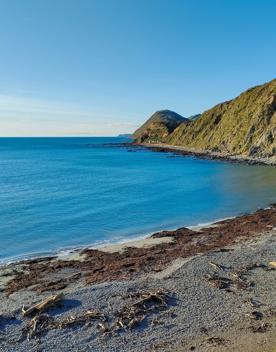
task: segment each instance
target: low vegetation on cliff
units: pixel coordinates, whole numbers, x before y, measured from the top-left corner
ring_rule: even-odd
[[[165,142],[170,134],[179,126],[183,123],[184,124],[188,123],[189,120],[174,112],[169,110],[161,110],[156,112],[137,130],[135,132],[133,136],[136,142],[156,143],[157,142]]]
[[[265,84],[251,88],[232,100],[224,102],[204,112],[195,119],[174,120],[172,113],[166,114],[167,110],[162,111],[162,120],[156,124],[152,119],[157,113],[152,116],[142,127],[135,132],[134,137],[136,142],[151,143],[160,142],[172,145],[180,146],[195,150],[217,152],[227,155],[242,155],[252,157],[270,157],[276,155],[276,79]]]

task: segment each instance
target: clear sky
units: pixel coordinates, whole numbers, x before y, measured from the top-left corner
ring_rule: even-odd
[[[221,101],[230,99],[251,86],[276,78],[276,0],[270,0],[0,0],[0,136],[112,135],[131,132],[156,110],[168,108],[188,117],[211,107]]]

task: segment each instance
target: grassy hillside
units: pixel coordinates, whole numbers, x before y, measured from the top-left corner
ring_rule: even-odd
[[[222,103],[204,112],[196,119],[189,122],[182,123],[166,136],[163,140],[167,144],[183,146],[197,150],[204,150],[220,152],[224,154],[230,154],[261,157],[268,157],[276,154],[276,78],[268,83],[249,89],[233,100]],[[144,139],[144,142],[149,142],[149,139]]]
[[[133,136],[137,142],[145,142],[149,143],[164,142],[168,136],[170,134],[182,123],[188,122],[189,120],[174,112],[169,110],[162,110],[156,112],[137,130],[134,132]]]

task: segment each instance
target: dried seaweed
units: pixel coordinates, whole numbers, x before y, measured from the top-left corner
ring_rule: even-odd
[[[40,292],[58,290],[65,288],[70,284],[81,280],[87,285],[96,283],[120,280],[127,280],[141,276],[146,273],[163,270],[174,260],[178,258],[185,258],[193,256],[199,253],[203,254],[212,251],[222,252],[231,250],[228,247],[243,239],[252,238],[267,230],[267,226],[275,226],[276,220],[276,208],[274,204],[268,209],[263,209],[251,214],[244,215],[227,221],[218,222],[216,227],[208,228],[203,228],[199,231],[194,231],[189,229],[181,228],[174,231],[165,231],[152,235],[153,238],[169,236],[173,238],[173,242],[167,243],[161,243],[155,246],[139,248],[129,248],[125,251],[113,253],[109,253],[93,249],[87,249],[78,253],[82,256],[82,261],[74,260],[61,260],[57,258],[48,258],[41,260],[24,261],[24,267],[14,274],[7,283],[4,289],[6,294],[9,295],[22,289],[28,289]],[[69,269],[73,276],[68,278],[64,277],[64,272]],[[269,265],[265,270],[275,270],[274,266]],[[223,265],[222,269],[227,269]]]

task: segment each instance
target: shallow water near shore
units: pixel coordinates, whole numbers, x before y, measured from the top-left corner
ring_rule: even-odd
[[[0,143],[0,261],[31,254],[36,256],[61,249],[116,242],[140,237],[158,230],[197,225],[255,210],[276,201],[276,167],[260,166],[252,166],[177,156],[171,154],[109,145],[107,144],[126,142],[121,138],[1,138]]]

